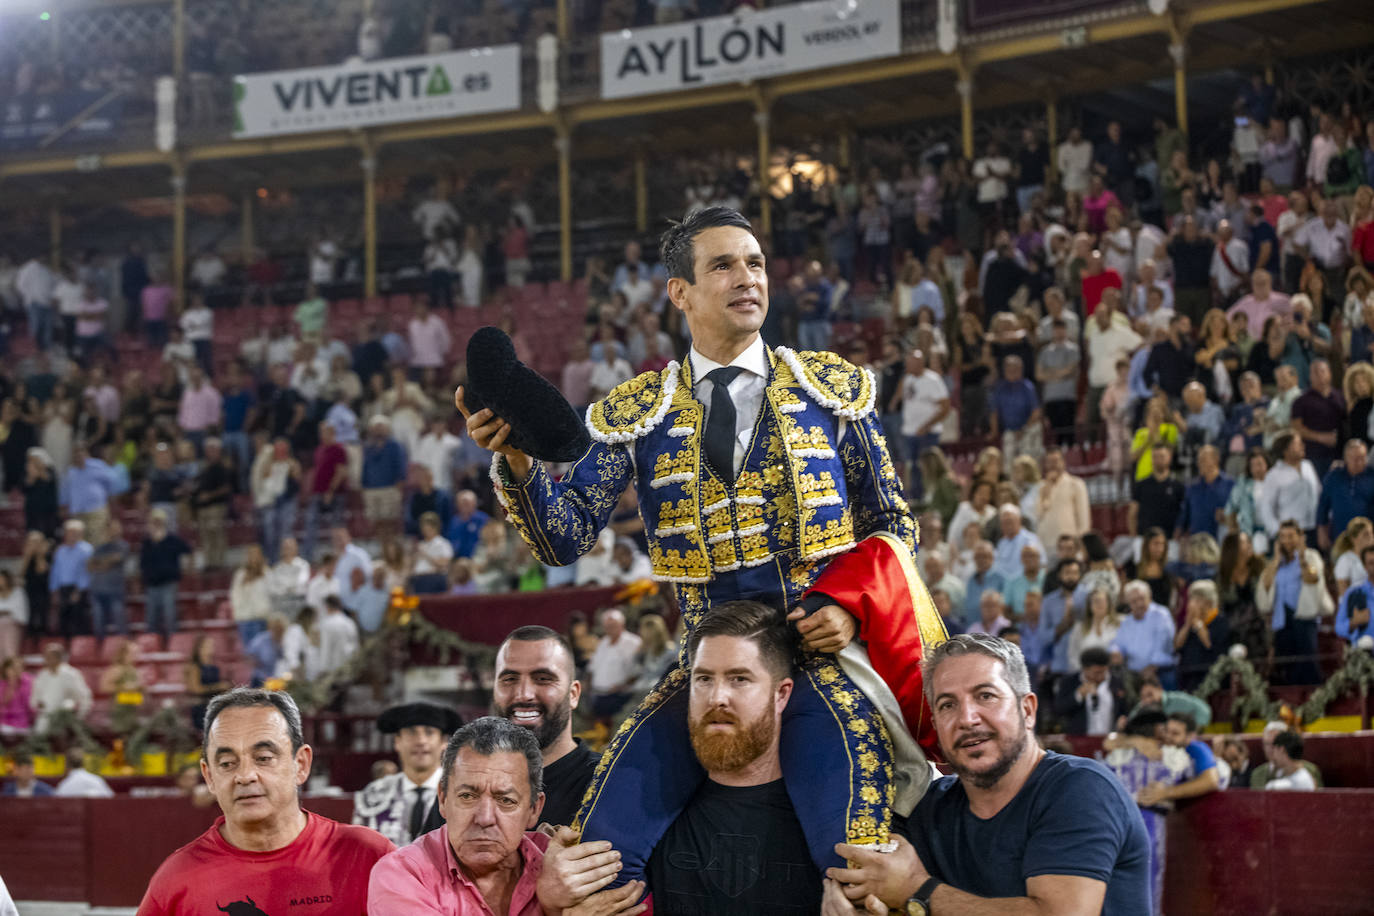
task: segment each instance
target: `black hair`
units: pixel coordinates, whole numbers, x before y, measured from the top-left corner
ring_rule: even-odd
[[[1273,746],[1282,748],[1292,760],[1299,761],[1303,759],[1304,751],[1304,742],[1300,733],[1290,730],[1286,730],[1275,735],[1273,742]]]
[[[1177,721],[1182,723],[1188,733],[1193,733],[1197,731],[1198,727],[1196,719],[1190,714],[1185,712],[1178,711],[1168,714],[1169,721]]]
[[[708,636],[725,636],[747,639],[754,642],[764,663],[777,681],[791,676],[797,645],[794,630],[786,624],[783,614],[776,608],[758,601],[741,600],[726,602],[711,609],[694,628],[688,639],[687,648],[689,663],[694,663],[701,641]]]
[[[754,229],[747,218],[733,208],[716,206],[702,209],[690,214],[680,222],[672,223],[660,238],[660,257],[669,278],[679,278],[695,285],[694,260],[694,238],[708,229],[723,227],[736,227],[752,233]]]
[[[1169,719],[1159,706],[1144,706],[1133,713],[1124,725],[1123,731],[1129,735],[1151,738],[1156,737],[1158,726],[1165,724]]]
[[[1091,646],[1082,650],[1079,659],[1081,667],[1086,668],[1100,666],[1106,666],[1110,664],[1110,654],[1106,649],[1100,646]]]
[[[539,642],[550,641],[555,642],[567,656],[570,672],[575,678],[575,654],[569,640],[563,635],[548,627],[540,625],[527,625],[519,627],[510,633],[498,648],[498,652],[511,642]]]

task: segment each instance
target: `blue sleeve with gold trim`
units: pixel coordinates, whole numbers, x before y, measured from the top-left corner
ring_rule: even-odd
[[[860,540],[876,532],[885,531],[897,537],[909,547],[914,555],[917,548],[917,525],[906,500],[883,435],[880,419],[876,411],[871,411],[857,420],[849,421],[840,445],[840,457],[845,471],[846,485],[855,526],[855,537]]]
[[[599,534],[606,525],[621,495],[631,481],[633,466],[626,446],[593,441],[590,449],[570,470],[563,480],[555,481],[537,460],[527,481],[513,484],[509,466],[500,455],[493,466],[497,494],[511,521],[540,562],[556,566],[568,566],[593,547]]]

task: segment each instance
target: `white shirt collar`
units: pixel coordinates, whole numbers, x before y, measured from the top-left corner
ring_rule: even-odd
[[[728,365],[741,367],[746,371],[767,380],[770,368],[765,344],[761,336],[757,336],[753,342]],[[710,372],[723,365],[706,357],[693,345],[689,352],[694,387],[702,382]]]
[[[420,785],[436,793],[442,774],[442,767],[434,769],[436,770]],[[417,785],[411,780],[409,776],[402,772],[401,776],[407,793],[413,792]]]

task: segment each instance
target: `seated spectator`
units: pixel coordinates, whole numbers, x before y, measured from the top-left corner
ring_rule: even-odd
[[[381,556],[373,565],[374,569],[381,567],[384,572],[384,579],[387,589],[404,588],[412,572],[409,558],[406,554],[406,549],[400,539],[392,538],[382,542]]]
[[[54,794],[53,787],[36,778],[33,756],[27,752],[19,751],[13,757],[12,779],[6,781],[0,792],[0,796],[21,798],[48,797]]]
[[[987,590],[982,593],[979,604],[979,618],[967,627],[966,632],[992,636],[1011,626],[1011,621],[1004,615],[1005,603],[1001,594],[994,590]]]
[[[243,565],[235,571],[232,578],[229,597],[231,610],[239,635],[241,644],[246,646],[266,625],[266,620],[273,609],[269,572],[261,548],[254,543],[245,548]]]
[[[1138,579],[1150,586],[1152,601],[1166,608],[1174,606],[1175,586],[1174,576],[1169,568],[1169,541],[1165,529],[1158,527],[1152,527],[1145,530],[1140,539],[1139,557],[1124,564],[1122,573],[1129,579]]]
[[[183,667],[183,682],[192,701],[190,712],[191,725],[198,732],[203,729],[205,711],[208,703],[215,696],[233,686],[232,682],[224,675],[216,661],[215,641],[208,633],[197,637],[188,660]]]
[[[126,705],[133,706],[135,713],[142,702],[141,693],[146,686],[136,664],[138,660],[138,647],[133,641],[125,641],[118,648],[112,661],[101,674],[99,682],[99,693],[104,696],[115,697],[116,708]],[[137,700],[120,698],[120,694],[139,695]]]
[[[1337,595],[1342,595],[1353,586],[1363,583],[1368,578],[1361,559],[1364,548],[1374,544],[1374,523],[1364,516],[1357,516],[1350,521],[1331,549],[1331,555],[1334,559],[1333,572]]]
[[[503,519],[492,519],[483,527],[479,543],[471,558],[475,577],[480,592],[487,594],[503,593],[514,590],[530,559],[520,538]]]
[[[84,798],[110,798],[114,796],[114,792],[106,781],[100,776],[90,772],[85,768],[86,754],[84,748],[75,747],[67,750],[67,773],[55,788],[53,795],[57,797]]]
[[[1274,758],[1274,746],[1276,737],[1291,730],[1286,722],[1272,721],[1265,725],[1261,737],[1263,754],[1266,762],[1253,768],[1250,773],[1249,788],[1254,789],[1264,789],[1271,780],[1279,778],[1280,774]],[[1300,762],[1301,768],[1307,772],[1316,788],[1323,788],[1323,779],[1319,769],[1310,761],[1304,759]]]
[[[1175,635],[1174,646],[1178,653],[1180,671],[1178,681],[1183,690],[1193,690],[1203,681],[1214,663],[1229,647],[1231,640],[1229,621],[1221,612],[1217,587],[1213,581],[1204,579],[1193,582],[1188,588],[1186,616],[1182,626]]]
[[[291,618],[304,603],[311,572],[308,562],[298,555],[296,539],[289,537],[281,541],[281,556],[268,573],[268,591],[272,609]]]
[[[361,631],[367,634],[378,632],[385,622],[391,599],[391,590],[387,582],[387,569],[379,562],[373,568],[370,576],[366,576],[361,569],[355,569],[353,576],[355,583],[361,576],[364,580],[357,584],[353,590],[351,607]]]
[[[450,913],[508,913],[512,916],[537,916],[544,912],[535,893],[548,836],[533,832],[544,805],[542,763],[538,743],[530,731],[499,717],[484,717],[458,730],[448,741],[441,759],[437,802],[445,824],[384,857],[373,867],[368,885],[366,911],[373,916],[400,916],[423,910]],[[643,884],[635,883],[627,889],[608,893],[633,900],[643,892]]]
[[[322,556],[305,588],[304,606],[312,609],[322,616],[324,599],[329,595],[339,595],[341,590],[340,583],[336,575],[339,557],[331,551],[326,551]]]
[[[634,541],[628,538],[617,538],[612,553],[612,562],[615,568],[613,573],[617,585],[653,579],[652,568],[647,556],[640,551]]]
[[[420,518],[420,538],[415,545],[411,576],[409,582],[411,590],[417,594],[436,594],[448,591],[447,574],[454,556],[453,545],[440,534],[440,519],[436,513],[430,512]]]
[[[613,718],[629,700],[634,682],[639,674],[636,659],[642,646],[641,637],[626,631],[624,613],[613,607],[603,613],[601,619],[603,634],[588,663],[589,686],[592,696],[592,711],[598,722],[606,722]]]
[[[378,415],[369,420],[367,437],[363,448],[361,482],[364,504],[364,514],[380,537],[400,533],[402,487],[406,479],[407,461],[405,450],[397,440],[391,436],[390,421],[384,416]]]
[[[1274,736],[1270,755],[1271,777],[1264,785],[1265,790],[1315,791],[1317,786],[1310,772],[1305,768],[1303,759],[1304,743],[1301,735],[1295,731],[1285,730]]]
[[[1174,535],[1178,537],[1204,533],[1215,537],[1235,482],[1220,470],[1220,451],[1215,445],[1205,445],[1197,454],[1198,475],[1185,490],[1182,508]]]
[[[471,557],[476,549],[482,531],[491,517],[479,508],[476,494],[470,490],[462,490],[456,495],[454,514],[445,532],[446,536],[453,545],[455,557]]]
[[[36,716],[35,731],[42,732],[47,730],[49,716],[61,711],[71,711],[82,721],[89,714],[92,704],[92,693],[84,678],[76,668],[67,663],[67,651],[58,643],[49,643],[43,650],[44,665],[34,679],[30,696],[32,710]]]
[[[995,484],[984,480],[971,483],[968,500],[960,503],[948,528],[950,544],[963,547],[965,528],[972,526],[978,532],[997,515],[997,508],[994,504]]]
[[[1225,762],[1230,769],[1231,777],[1227,788],[1234,789],[1239,788],[1248,789],[1252,768],[1248,749],[1244,741],[1236,736],[1213,736],[1213,750],[1220,763]]]
[[[1115,645],[1121,624],[1121,617],[1108,592],[1101,588],[1093,588],[1086,597],[1083,618],[1074,624],[1068,632],[1067,656],[1070,672],[1079,672],[1080,659],[1083,653],[1090,649],[1102,649],[1110,652]]]
[[[142,544],[140,556],[140,570],[145,591],[147,630],[161,633],[165,642],[177,628],[177,589],[182,576],[183,563],[192,553],[190,546],[178,536],[168,530],[167,513],[160,508],[149,513],[147,535]]]
[[[1374,628],[1371,624],[1371,612],[1374,608],[1374,580],[1370,578],[1374,565],[1374,543],[1368,543],[1362,549],[1360,554],[1363,566],[1362,579],[1342,592],[1334,624],[1334,633],[1354,646],[1365,636],[1374,635]]]
[[[413,454],[409,456],[412,472],[418,465],[430,471],[433,486],[450,498],[453,491],[454,453],[464,441],[450,431],[448,419],[442,414],[436,414],[430,418],[425,432],[418,438]],[[443,520],[446,526],[449,518],[444,515]]]
[[[641,641],[641,646],[636,662],[640,673],[635,683],[636,693],[644,694],[656,687],[661,679],[677,664],[679,653],[677,642],[668,631],[662,616],[647,612],[640,617],[637,628]]]
[[[912,842],[896,836],[897,849],[890,854],[843,844],[835,849],[852,867],[827,869],[827,893],[862,902],[871,913],[884,907],[905,907],[912,896],[930,912],[949,913],[980,906],[1032,906],[1030,898],[1056,912],[1079,908],[1132,911],[1148,896],[1148,838],[1134,801],[1099,762],[1043,750],[1033,737],[1038,706],[1019,649],[1000,639],[963,634],[942,644],[923,661],[942,750],[955,773],[932,784],[908,822]],[[1010,858],[969,855],[969,849],[990,849],[995,842]],[[983,731],[974,733],[966,712],[974,707]],[[983,746],[995,742],[996,754]]]
[[[9,655],[0,660],[0,738],[22,737],[28,734],[34,723],[34,715],[31,703],[33,676],[24,670],[23,659],[17,655]]]
[[[1166,608],[1152,601],[1150,586],[1136,578],[1123,587],[1123,595],[1131,613],[1122,620],[1114,648],[1122,654],[1126,670],[1143,678],[1154,676],[1169,690],[1177,687],[1176,668],[1173,645],[1176,628],[1172,616]]]
[[[1071,735],[1106,735],[1126,708],[1126,693],[1124,684],[1110,669],[1110,654],[1103,647],[1093,646],[1083,650],[1077,658],[1078,672],[1058,681],[1054,713],[1063,724],[1065,733]]]
[[[469,558],[455,558],[449,569],[447,582],[448,588],[447,594],[461,596],[480,594],[474,574],[473,561]]]

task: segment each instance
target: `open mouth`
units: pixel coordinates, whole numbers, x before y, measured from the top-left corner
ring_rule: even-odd
[[[991,743],[994,736],[983,734],[985,735],[978,735],[970,736],[961,740],[957,743],[957,747],[963,750],[970,750],[982,747]]]
[[[760,308],[762,303],[755,297],[743,297],[729,302],[729,307],[734,310],[746,311]]]
[[[518,724],[523,724],[525,725],[539,723],[543,718],[542,711],[537,709],[519,708],[512,712],[511,719]]]

